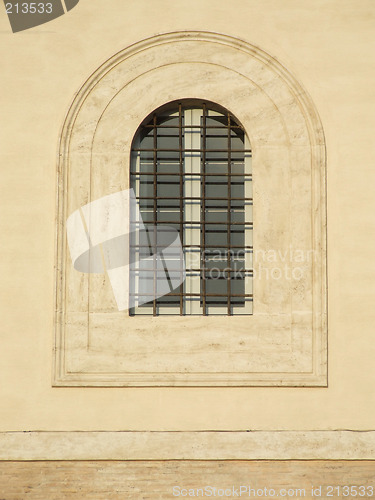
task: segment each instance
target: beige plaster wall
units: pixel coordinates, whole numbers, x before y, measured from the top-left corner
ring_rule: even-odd
[[[0,402],[0,430],[121,430],[270,429],[374,429],[375,392],[374,387],[375,264],[373,258],[375,247],[375,181],[373,132],[375,121],[373,90],[375,71],[375,5],[372,0],[326,0],[312,1],[290,0],[239,1],[213,0],[182,2],[163,0],[109,0],[83,0],[68,14],[48,24],[17,34],[12,34],[3,7],[0,16],[0,205],[1,258],[0,263]],[[58,139],[66,112],[75,92],[96,68],[115,53],[132,43],[158,33],[177,30],[210,30],[242,38],[277,57],[309,92],[321,117],[327,141],[328,198],[329,388],[205,388],[187,389],[181,388],[139,389],[51,388],[52,367],[56,160]]]

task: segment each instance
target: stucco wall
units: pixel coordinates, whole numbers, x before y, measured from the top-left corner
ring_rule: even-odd
[[[272,429],[374,429],[373,414],[375,409],[374,382],[375,267],[373,259],[375,244],[373,136],[375,118],[373,92],[375,38],[374,34],[375,6],[371,0],[322,0],[311,2],[292,0],[239,1],[233,4],[223,0],[191,1],[183,4],[164,0],[122,1],[81,0],[78,6],[68,14],[48,24],[17,34],[12,34],[4,11],[0,17],[1,109],[0,143],[1,255],[0,265],[1,309],[0,337],[1,397],[0,430],[121,430]],[[275,57],[291,72],[310,94],[321,117],[327,144],[328,226],[328,317],[329,359],[328,388],[51,388],[54,323],[54,274],[57,146],[64,118],[74,95],[90,74],[113,54],[133,43],[158,33],[177,30],[208,30],[238,37],[260,47]]]

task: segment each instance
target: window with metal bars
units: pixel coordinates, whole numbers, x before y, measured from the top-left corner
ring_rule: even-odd
[[[130,186],[134,189],[144,226],[150,225],[157,228],[172,227],[178,231],[183,249],[185,280],[175,290],[171,284],[169,293],[156,299],[151,294],[151,300],[130,310],[130,315],[227,315],[252,314],[252,280],[253,276],[252,263],[253,247],[251,151],[249,141],[241,124],[229,111],[211,102],[192,100],[182,100],[161,107],[144,120],[136,133],[132,146],[130,176]],[[131,275],[130,294],[144,297],[147,289],[158,287],[158,270],[154,269],[151,284],[142,282],[142,257],[147,239],[141,239],[134,234],[129,241],[139,266]]]

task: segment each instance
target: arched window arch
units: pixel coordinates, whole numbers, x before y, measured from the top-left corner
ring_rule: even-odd
[[[175,288],[170,280],[170,293],[156,299],[157,294],[149,292],[150,300],[144,299],[147,291],[156,289],[160,280],[160,275],[154,264],[154,272],[142,272],[142,256],[145,246],[134,233],[131,243],[135,262],[140,263],[131,277],[131,293],[143,304],[130,310],[131,315],[225,315],[252,314],[252,232],[253,228],[252,207],[253,202],[252,191],[251,148],[244,129],[237,119],[226,109],[212,102],[187,99],[169,103],[157,109],[146,118],[136,132],[131,151],[130,185],[135,191],[143,223],[155,227],[172,227],[179,232],[184,257],[171,272],[184,273],[185,280]]]

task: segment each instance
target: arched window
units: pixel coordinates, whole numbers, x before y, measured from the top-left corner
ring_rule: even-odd
[[[211,102],[194,100],[183,100],[170,103],[158,109],[146,118],[139,128],[133,140],[130,176],[130,186],[134,189],[144,225],[151,225],[157,228],[168,226],[178,230],[183,250],[184,280],[176,289],[170,282],[170,291],[165,295],[151,300],[130,310],[130,315],[227,315],[252,314],[252,190],[251,149],[244,129],[235,117],[227,110]],[[144,245],[135,236],[130,243],[140,268],[132,274],[130,287],[131,293],[144,299],[145,290],[150,289],[150,276],[143,278],[141,266]],[[155,290],[158,284],[158,271],[154,269],[151,286]],[[182,273],[182,268],[173,271]]]

